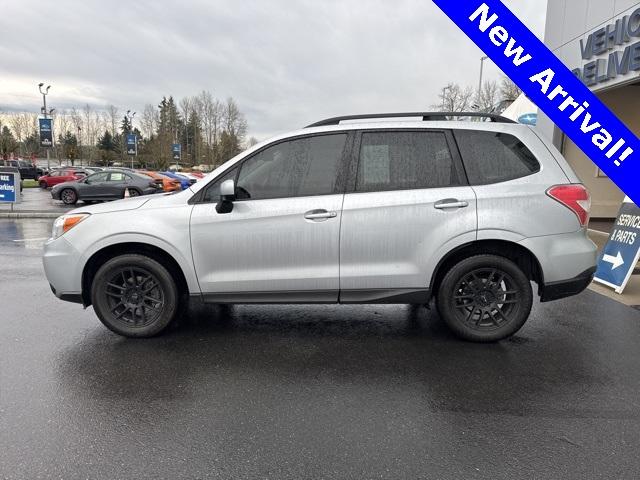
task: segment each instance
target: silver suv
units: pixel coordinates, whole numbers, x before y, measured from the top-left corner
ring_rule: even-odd
[[[114,332],[131,337],[155,336],[169,325],[189,297],[212,303],[383,303],[426,304],[434,298],[440,315],[457,336],[474,341],[495,341],[514,334],[527,320],[533,303],[532,281],[542,302],[577,294],[588,286],[595,270],[596,248],[585,234],[590,205],[589,194],[558,151],[532,128],[493,115],[463,114],[467,117],[482,116],[489,122],[451,120],[449,114],[409,113],[332,118],[257,145],[219,167],[204,180],[179,193],[136,198],[78,208],[56,220],[44,254],[44,269],[56,297],[93,307],[101,321]]]

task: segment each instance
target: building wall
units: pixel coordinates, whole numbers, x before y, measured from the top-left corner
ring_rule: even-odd
[[[548,0],[545,36],[545,43],[563,62],[570,69],[582,68],[585,63],[599,58],[608,59],[609,52],[589,60],[582,59],[580,41],[586,42],[588,35],[626,15],[630,14],[640,7],[640,0]],[[607,177],[599,176],[597,167],[567,138],[555,126],[547,116],[539,112],[537,130],[550,139],[559,147],[580,178],[590,190],[592,195],[592,217],[615,217],[624,195]],[[640,72],[631,71],[627,74],[595,85],[590,87],[631,130],[640,136],[640,85]],[[627,46],[640,40],[635,38]],[[615,47],[624,50],[625,45]]]

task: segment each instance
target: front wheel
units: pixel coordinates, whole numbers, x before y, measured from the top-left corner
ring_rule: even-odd
[[[479,342],[489,342],[501,340],[512,335],[520,329],[526,321],[531,311],[533,296],[529,279],[515,263],[504,257],[486,254],[467,258],[454,265],[441,282],[437,295],[438,310],[446,323],[455,334],[464,339]]]
[[[95,312],[105,326],[116,333],[128,337],[150,337],[158,334],[170,324],[176,315],[178,304],[178,291],[174,280],[166,268],[156,261],[146,256],[135,254],[128,254],[113,258],[100,267],[91,286],[91,297]]]
[[[40,188],[45,189],[49,188],[48,187],[47,183],[44,181],[39,181],[39,184]]]

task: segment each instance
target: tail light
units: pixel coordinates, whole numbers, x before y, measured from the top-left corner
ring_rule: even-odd
[[[583,185],[579,184],[569,184],[567,185],[557,185],[552,187],[547,190],[547,195],[565,206],[574,212],[577,216],[582,227],[586,226],[588,222],[591,203],[589,193]]]

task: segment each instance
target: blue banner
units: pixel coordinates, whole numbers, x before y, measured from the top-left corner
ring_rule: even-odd
[[[53,140],[52,119],[48,118],[40,118],[39,120],[40,142],[41,146],[46,147],[53,147]]]
[[[603,172],[636,203],[640,203],[640,191],[637,180],[640,176],[640,140],[543,44],[500,0],[433,0],[443,11],[504,72]]]
[[[128,155],[132,155],[132,156],[137,154],[137,138],[135,134],[127,134],[126,137],[126,150]]]
[[[181,159],[181,144],[179,144],[175,143],[177,144],[172,144],[172,148],[173,160],[178,161],[182,160]]]
[[[18,199],[17,197],[19,190],[19,182],[15,173],[4,172],[0,172],[0,202],[5,202],[16,203]]]

